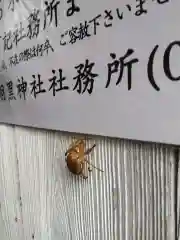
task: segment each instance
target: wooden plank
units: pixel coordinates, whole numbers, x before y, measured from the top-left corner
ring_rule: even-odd
[[[18,161],[16,155],[16,145],[14,139],[14,128],[9,126],[1,125],[0,128],[0,187],[1,185],[0,192],[0,239],[5,240],[24,240],[23,229],[23,223],[21,207],[20,194],[20,189],[18,173]]]
[[[174,186],[174,152],[172,148],[167,147],[160,145],[141,143],[97,137],[88,140],[88,146],[92,146],[96,142],[97,146],[90,157],[92,162],[97,166],[103,169],[106,172],[102,173],[93,170],[88,179],[84,180],[72,175],[68,170],[65,163],[64,154],[72,140],[74,136],[69,134],[16,127],[15,134],[15,140],[17,147],[17,153],[20,185],[21,189],[23,223],[24,239],[31,239],[34,235],[34,239],[53,240],[119,240],[136,239],[159,240],[174,239]],[[8,166],[11,170],[10,173],[5,166],[2,169],[2,162],[7,163],[7,156],[3,151],[7,148],[7,142],[12,141],[13,146],[13,139],[12,129],[6,127],[3,133],[1,150],[2,154],[0,180],[7,171],[9,176],[14,174],[14,167],[10,166],[10,160]],[[2,240],[10,239],[8,229],[13,226],[14,222],[9,221],[9,227],[5,227],[11,215],[8,211],[4,226],[0,221],[0,229],[9,237]],[[7,185],[3,189],[8,189],[9,194],[13,195],[11,186]],[[11,201],[6,204],[11,209]],[[15,152],[9,154],[12,157]],[[8,134],[6,138],[4,133]]]

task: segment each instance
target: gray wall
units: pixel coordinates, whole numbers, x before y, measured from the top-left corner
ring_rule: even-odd
[[[178,155],[173,148],[157,144],[137,143],[131,141],[117,140],[101,137],[94,137],[88,140],[88,145],[97,144],[96,148],[90,156],[90,160],[106,172],[102,173],[95,170],[89,174],[89,178],[86,180],[73,176],[68,170],[65,163],[64,154],[74,136],[62,133],[1,125],[0,130],[0,240],[27,240],[31,239],[42,240],[139,240],[174,240],[177,229],[175,211],[179,213],[180,205],[175,205],[178,197],[177,192],[176,174],[178,174]]]

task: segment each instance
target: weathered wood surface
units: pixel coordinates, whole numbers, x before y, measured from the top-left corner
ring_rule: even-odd
[[[175,240],[175,210],[176,194],[175,173],[177,169],[176,159],[173,148],[157,144],[135,143],[131,141],[117,140],[101,137],[96,137],[88,140],[89,146],[96,142],[97,146],[91,156],[91,161],[104,170],[104,174],[93,169],[87,180],[73,176],[67,169],[64,157],[65,151],[73,139],[70,134],[1,125],[0,132],[0,240],[27,240],[31,239],[42,240],[154,240]],[[178,201],[177,210],[180,211],[180,201]]]

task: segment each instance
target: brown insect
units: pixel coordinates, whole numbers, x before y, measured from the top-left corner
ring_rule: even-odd
[[[92,151],[96,145],[95,143],[90,149],[85,150],[85,141],[84,139],[80,139],[78,140],[77,140],[69,146],[69,148],[66,152],[65,154],[68,170],[74,174],[82,176],[85,180],[86,179],[88,178],[87,174],[87,170],[89,171],[93,171],[92,170],[91,166],[99,171],[103,172],[104,171],[91,164],[87,159],[87,157]],[[88,169],[87,167],[88,165]]]

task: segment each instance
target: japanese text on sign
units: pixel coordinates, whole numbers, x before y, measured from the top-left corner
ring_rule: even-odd
[[[31,0],[29,6],[25,0],[9,0],[5,2],[0,0],[0,43],[1,47],[0,84],[0,106],[10,106],[13,110],[13,121],[9,116],[2,120],[10,123],[61,130],[128,138],[149,141],[157,141],[178,144],[180,143],[175,120],[180,121],[180,112],[176,106],[179,99],[180,69],[179,57],[180,53],[180,34],[177,24],[179,18],[178,11],[180,4],[179,0],[151,0],[107,1],[68,0],[64,1],[56,0],[39,1]],[[29,118],[30,111],[26,104],[33,112]],[[152,127],[153,131],[148,129]]]

